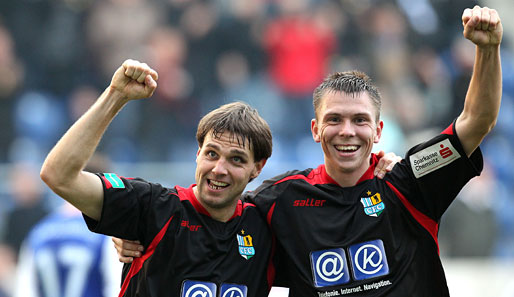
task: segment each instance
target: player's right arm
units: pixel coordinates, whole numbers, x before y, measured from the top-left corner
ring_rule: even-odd
[[[82,170],[96,149],[100,140],[111,121],[127,102],[131,100],[150,97],[156,88],[157,73],[147,65],[133,60],[126,60],[115,72],[109,86],[86,113],[71,126],[49,153],[42,167],[40,175],[43,181],[57,194],[72,204],[88,216],[96,220],[100,220],[103,202],[103,189],[101,181],[96,175]]]

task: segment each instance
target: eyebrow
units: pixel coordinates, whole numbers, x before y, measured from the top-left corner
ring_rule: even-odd
[[[244,150],[240,149],[232,148],[231,150],[230,148],[230,153],[233,154],[241,155],[247,157],[250,155]],[[220,146],[215,144],[210,143],[206,143],[208,144],[205,144],[205,147],[214,148],[212,149],[220,150]]]
[[[365,116],[371,118],[373,117],[372,114],[365,112],[358,112],[360,113],[351,114],[352,117]],[[331,112],[333,113],[328,113],[324,115],[324,118],[328,117],[337,116],[344,116],[343,114],[336,112]]]

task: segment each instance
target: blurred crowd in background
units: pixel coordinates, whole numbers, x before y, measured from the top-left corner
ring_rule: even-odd
[[[158,88],[151,99],[129,103],[109,128],[100,146],[100,152],[112,165],[112,171],[120,164],[163,163],[170,169],[154,173],[162,177],[177,171],[173,164],[189,164],[193,169],[197,147],[195,137],[196,125],[202,115],[221,104],[239,100],[252,104],[270,124],[274,138],[274,152],[262,176],[267,177],[286,169],[314,167],[323,162],[321,148],[312,140],[309,120],[312,116],[312,91],[329,72],[358,69],[368,73],[379,87],[383,97],[382,117],[384,124],[383,138],[376,149],[403,155],[408,147],[445,129],[460,113],[471,74],[474,57],[474,46],[462,37],[461,15],[464,8],[496,1],[449,0],[151,0],[1,0],[0,5],[0,169],[0,287],[8,294],[20,246],[31,227],[61,202],[45,188],[37,175],[44,157],[63,133],[94,101],[109,83],[113,72],[127,57],[146,62],[159,73]],[[511,38],[514,29],[504,25],[504,41],[502,45],[503,83],[503,101],[497,126],[481,146],[485,157],[485,171],[464,189],[444,217],[440,231],[441,255],[449,257],[473,257],[514,258],[514,161],[510,159],[514,152],[514,50]],[[167,185],[192,183],[192,173],[184,181],[166,180]],[[499,11],[503,20],[509,19],[511,11]]]

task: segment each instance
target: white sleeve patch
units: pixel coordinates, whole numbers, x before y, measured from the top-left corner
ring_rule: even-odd
[[[448,139],[442,141],[424,149],[410,156],[409,159],[413,172],[416,178],[419,178],[427,174],[445,166],[449,164],[460,157],[460,155],[457,151],[452,145]]]

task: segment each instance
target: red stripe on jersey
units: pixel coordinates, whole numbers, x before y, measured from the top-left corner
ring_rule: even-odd
[[[267,215],[267,222],[270,227],[271,225],[271,221],[273,214],[276,203],[276,201],[270,208]]]
[[[177,190],[180,200],[186,200],[190,202],[193,206],[197,212],[208,216],[212,216],[210,214],[198,200],[194,193],[193,188],[197,184],[193,184],[188,188],[184,188],[179,186],[175,186],[176,191]],[[251,204],[246,204],[243,206],[242,200],[239,200],[234,213],[229,220],[242,215],[244,207],[251,206]]]
[[[132,277],[136,275],[141,269],[144,263],[149,257],[153,255],[155,249],[160,242],[164,236],[168,228],[170,223],[173,218],[173,215],[152,241],[143,255],[139,258],[135,258],[125,279],[122,285],[121,290],[118,297],[122,297],[125,293]]]
[[[453,129],[454,123],[453,123],[443,131],[442,130],[441,134],[453,135],[454,133]]]
[[[302,179],[312,185],[323,184],[338,184],[332,177],[328,175],[324,164],[317,166],[317,168],[312,170],[307,176],[301,174],[293,175],[287,177],[274,183],[277,184],[290,180],[297,180]],[[358,184],[366,180],[373,179],[374,177],[374,171],[379,159],[377,158],[376,154],[372,153],[370,160],[370,167],[366,171],[360,178],[357,183]]]
[[[231,218],[228,219],[230,220],[234,219],[233,218],[241,216],[244,208],[251,205],[247,205],[243,206],[243,204],[241,200],[238,200],[238,202],[235,210],[234,213]]]
[[[390,182],[386,181],[387,185],[393,190],[402,203],[407,209],[418,223],[427,230],[434,240],[437,246],[438,254],[439,252],[439,247],[437,235],[438,231],[438,224],[433,220],[415,208],[405,197],[400,191],[393,186]]]
[[[267,272],[268,290],[271,290],[271,288],[274,282],[276,272],[273,260],[276,248],[276,238],[274,234],[272,234],[272,243],[271,252],[268,264]]]
[[[272,242],[271,253],[268,265],[267,272],[267,278],[269,287],[268,288],[270,291],[274,281],[276,273],[276,271],[273,260],[276,248],[276,237],[273,231],[272,234]],[[273,203],[268,212],[267,217],[267,222],[270,227],[271,225],[271,221],[274,210],[276,203],[277,202]]]
[[[188,188],[184,188],[179,186],[175,186],[176,191],[177,190],[180,200],[187,200],[191,203],[198,213],[200,213],[204,215],[210,216],[209,212],[203,207],[197,199],[192,188],[197,185],[195,183]]]
[[[101,176],[101,177],[105,184],[106,189],[108,189],[112,188],[112,184],[103,176]]]
[[[366,180],[373,179],[374,177],[374,171],[379,159],[377,158],[376,154],[372,153],[371,156],[370,161],[370,165],[366,171],[357,182],[356,184],[358,184]]]

